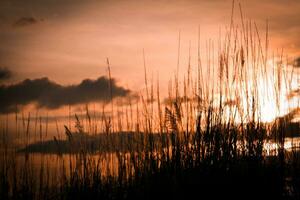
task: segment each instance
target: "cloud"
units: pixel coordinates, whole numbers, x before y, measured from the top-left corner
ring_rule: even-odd
[[[110,82],[108,78],[103,76],[95,80],[87,79],[83,80],[79,85],[73,85],[63,86],[52,81],[47,78],[33,79],[34,80],[27,79],[19,83],[11,85],[4,85],[0,86],[0,113],[8,113],[16,111],[16,106],[21,105],[26,105],[30,103],[36,103],[38,107],[51,109],[55,109],[65,105],[72,105],[91,102],[100,101],[105,102],[110,100]],[[124,97],[130,94],[131,91],[122,87],[117,85],[115,80],[113,78],[111,82],[112,96],[113,98],[118,97]]]
[[[25,26],[32,25],[38,23],[38,20],[34,19],[36,18],[30,17],[23,17],[21,18],[16,21],[15,20],[14,26],[20,27]]]
[[[0,68],[0,81],[3,80],[9,79],[10,78],[12,74],[11,71],[6,68]]]

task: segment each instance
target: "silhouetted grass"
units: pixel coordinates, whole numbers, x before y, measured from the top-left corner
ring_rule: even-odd
[[[299,122],[291,122],[291,117],[277,117],[271,122],[262,122],[262,107],[264,103],[261,99],[262,95],[279,109],[282,103],[283,87],[287,92],[292,90],[291,84],[293,75],[283,70],[282,61],[273,64],[270,75],[268,64],[268,25],[266,32],[265,45],[254,22],[244,20],[240,12],[242,25],[239,30],[231,20],[229,30],[225,32],[223,41],[219,40],[216,59],[213,41],[207,42],[206,53],[201,53],[198,45],[197,72],[193,77],[189,58],[187,73],[181,83],[179,80],[180,38],[179,34],[178,64],[174,82],[170,82],[168,97],[165,101],[161,100],[158,80],[156,90],[153,81],[148,82],[145,53],[143,52],[145,75],[145,91],[141,93],[138,103],[122,107],[115,106],[111,94],[110,117],[104,114],[100,121],[93,118],[86,107],[86,121],[75,116],[75,130],[71,131],[71,126],[65,126],[66,140],[55,138],[51,141],[45,141],[41,130],[39,143],[29,144],[30,128],[30,115],[23,122],[23,129],[25,136],[23,149],[10,149],[6,141],[7,130],[3,129],[3,148],[0,159],[0,199],[150,199],[165,198],[169,199],[210,198],[234,198],[238,199],[251,198],[300,199],[299,151],[294,147],[289,153],[284,147],[287,130],[291,128],[289,136],[299,133]],[[42,154],[37,167],[34,163],[31,152],[57,153],[58,163],[55,163],[56,170],[51,169],[53,160],[47,158],[47,154]],[[272,139],[277,147],[269,155],[264,147],[265,141]],[[110,80],[111,74],[109,61],[107,60]],[[203,56],[208,57],[204,68]],[[37,120],[34,127],[38,126]]]

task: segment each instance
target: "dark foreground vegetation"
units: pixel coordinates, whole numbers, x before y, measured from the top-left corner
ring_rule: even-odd
[[[136,151],[130,151],[124,152],[116,151],[117,162],[115,164],[119,174],[102,174],[106,166],[101,164],[101,152],[96,160],[91,153],[81,148],[81,152],[76,153],[75,165],[71,161],[63,163],[58,177],[52,178],[45,162],[40,161],[42,167],[35,171],[26,152],[24,153],[25,163],[21,166],[16,166],[16,152],[7,152],[3,154],[0,177],[1,199],[130,199],[146,199],[167,198],[177,199],[196,198],[234,198],[238,199],[259,198],[292,199],[299,199],[300,189],[300,166],[299,159],[300,154],[296,149],[288,152],[284,150],[279,141],[279,148],[270,155],[266,155],[263,149],[263,138],[261,134],[266,133],[266,127],[256,123],[251,126],[237,127],[232,125],[208,126],[203,130],[198,127],[195,133],[183,133],[182,138],[173,130],[168,137],[157,134],[155,144],[151,132],[143,139],[146,145]],[[158,146],[163,142],[169,143],[169,148]],[[280,130],[276,128],[276,133],[284,134],[279,130],[285,131],[282,126]]]

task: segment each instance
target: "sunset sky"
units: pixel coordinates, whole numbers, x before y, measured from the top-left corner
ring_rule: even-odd
[[[192,199],[196,196],[205,199],[239,199],[260,197],[264,199],[300,199],[300,0],[0,0],[0,200],[11,199],[55,200],[68,199],[122,199],[126,200],[143,199]]]
[[[178,32],[181,32],[180,70],[186,70],[189,50],[189,43],[191,43],[191,53],[192,65],[196,66],[198,27],[200,26],[202,40],[205,45],[207,39],[217,40],[220,30],[224,32],[230,21],[232,0],[157,1],[143,0],[137,1],[125,0],[106,1],[96,0],[29,0],[25,1],[13,0],[1,0],[0,5],[0,67],[5,75],[1,75],[0,84],[7,84],[19,82],[27,78],[34,79],[45,77],[60,85],[79,84],[86,78],[94,79],[108,74],[106,62],[106,57],[110,60],[112,75],[116,80],[116,87],[126,92],[126,87],[135,92],[143,88],[144,79],[143,59],[142,52],[145,48],[146,64],[151,77],[153,73],[155,80],[158,75],[163,88],[176,70],[177,60]],[[255,21],[261,31],[265,30],[266,19],[269,23],[271,48],[275,51],[283,49],[292,59],[300,56],[300,0],[240,0],[245,18]],[[240,21],[240,16],[237,3],[233,20]],[[204,44],[201,48],[204,52]]]

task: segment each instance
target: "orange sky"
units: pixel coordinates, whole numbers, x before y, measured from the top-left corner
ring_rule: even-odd
[[[180,29],[181,35],[180,72],[186,71],[188,61],[189,43],[191,43],[191,66],[196,66],[198,27],[201,26],[201,50],[205,53],[205,42],[210,39],[217,42],[220,29],[223,33],[230,22],[232,0],[203,0],[185,1],[181,0],[167,1],[154,1],[146,0],[136,1],[128,0],[124,1],[74,0],[30,0],[25,2],[14,0],[1,0],[0,5],[0,67],[4,67],[13,72],[10,79],[3,81],[7,83],[20,81],[26,78],[37,78],[46,77],[60,84],[77,84],[86,78],[94,79],[100,76],[107,75],[106,58],[110,59],[111,64],[112,76],[116,78],[119,84],[135,91],[141,90],[144,86],[142,49],[145,48],[146,62],[150,78],[153,73],[154,79],[159,76],[162,88],[167,89],[167,81],[172,78],[176,69],[177,59],[178,33]],[[283,48],[286,53],[293,57],[300,57],[300,17],[299,13],[300,7],[300,0],[242,0],[236,2],[234,20],[239,24],[240,16],[238,2],[242,5],[245,18],[256,21],[260,30],[264,32],[266,19],[269,19],[271,47],[274,51]]]
[[[77,83],[86,78],[94,78],[106,74],[105,58],[109,57],[111,62],[113,76],[117,78],[121,83],[137,90],[143,81],[142,51],[145,47],[147,67],[155,74],[159,71],[160,79],[169,80],[176,67],[177,59],[177,45],[178,31],[181,30],[182,53],[181,66],[185,67],[187,63],[189,41],[191,40],[192,58],[197,54],[197,29],[200,24],[203,41],[210,38],[217,39],[219,28],[223,29],[230,22],[231,0],[168,1],[90,1],[68,0],[64,1],[48,0],[41,1],[31,0],[25,2],[12,0],[3,0],[0,4],[0,19],[1,23],[0,36],[0,66],[8,68],[16,74],[11,80],[21,80],[25,78],[35,78],[46,76],[60,83]],[[270,36],[273,47],[279,48],[283,47],[285,51],[293,56],[298,56],[300,52],[300,17],[299,13],[300,7],[300,1],[294,0],[253,0],[249,1],[241,1],[245,17],[256,21],[260,27],[264,29],[265,20],[270,19]],[[17,26],[15,22],[24,17],[34,18],[36,22]],[[239,20],[238,8],[234,17]]]

